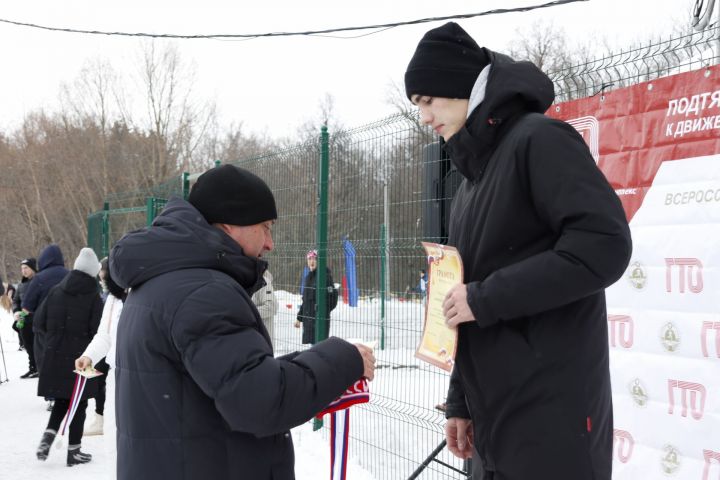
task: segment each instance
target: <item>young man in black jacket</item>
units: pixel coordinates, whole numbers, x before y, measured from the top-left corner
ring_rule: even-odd
[[[449,449],[460,458],[471,458],[474,446],[479,456],[479,478],[501,480],[549,479],[553,480],[611,479],[613,423],[604,289],[621,277],[631,256],[631,239],[623,206],[593,159],[581,136],[569,124],[542,115],[554,100],[553,83],[530,62],[518,62],[480,46],[457,24],[449,23],[424,34],[405,73],[406,94],[420,108],[421,120],[445,139],[448,156],[464,178],[453,201],[448,243],[458,248],[464,263],[465,281],[451,289],[442,306],[448,326],[459,329],[458,350],[448,393],[446,435]]]
[[[31,322],[27,322],[27,330],[25,327],[26,323],[24,318],[21,322],[23,316],[22,309],[22,300],[24,297],[28,286],[37,271],[37,263],[35,258],[30,257],[22,260],[21,265],[22,280],[18,285],[13,300],[13,304],[12,308],[14,317],[13,329],[18,332],[21,347],[25,348],[29,359],[29,370],[19,378],[34,378],[38,376],[34,354],[34,337]],[[19,328],[18,321],[22,327],[24,328]]]
[[[272,228],[277,215],[274,198],[266,183],[248,171],[227,164],[202,174],[192,188],[188,201],[173,198],[150,227],[127,234],[113,248],[110,257],[111,275],[120,286],[131,288],[118,323],[116,352],[118,480],[193,478],[272,480],[294,479],[294,455],[290,429],[309,420],[363,376],[373,379],[374,359],[371,349],[333,337],[307,350],[275,358],[271,340],[250,295],[263,286],[263,273],[268,267],[262,256],[273,248]]]

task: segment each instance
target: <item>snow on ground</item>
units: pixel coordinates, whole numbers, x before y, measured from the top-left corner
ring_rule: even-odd
[[[93,454],[93,460],[88,464],[69,468],[65,465],[66,451],[53,447],[46,462],[36,460],[35,451],[49,418],[45,401],[36,395],[37,379],[22,379],[18,377],[27,371],[27,353],[18,350],[17,336],[11,329],[11,316],[0,310],[0,334],[5,363],[0,356],[0,380],[5,381],[9,376],[10,382],[0,383],[0,478],[16,480],[35,480],[45,478],[56,480],[97,480],[108,478],[109,461],[104,452],[103,435],[83,438],[83,451]],[[316,480],[320,478],[329,478],[329,445],[325,431],[312,432],[311,424],[307,423],[293,430],[295,448],[297,480]],[[359,466],[352,454],[348,464],[348,478],[354,480],[373,480],[373,476]],[[94,403],[90,401],[88,407],[88,419],[94,411]]]

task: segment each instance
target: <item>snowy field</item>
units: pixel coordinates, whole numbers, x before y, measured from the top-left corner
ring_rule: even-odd
[[[371,404],[352,407],[348,475],[349,480],[378,480],[407,478],[442,439],[442,415],[433,407],[444,399],[447,383],[447,374],[414,358],[414,350],[420,336],[423,311],[420,303],[394,300],[386,303],[385,336],[385,350],[377,349],[378,368],[375,381],[370,384]],[[0,477],[16,480],[47,478],[55,480],[71,479],[78,480],[107,478],[108,462],[103,450],[103,436],[83,438],[83,450],[94,455],[91,463],[70,468],[65,466],[65,451],[53,448],[47,461],[42,463],[35,458],[35,450],[49,417],[44,400],[36,396],[37,380],[22,380],[18,377],[27,370],[27,354],[18,350],[17,337],[11,329],[11,318],[4,311],[0,315],[0,331],[9,381],[0,386]],[[298,480],[329,478],[329,445],[327,427],[314,433],[309,422],[293,430],[296,458],[296,475]],[[340,303],[332,314],[331,335],[379,341],[381,337],[380,304],[377,300],[366,300],[355,309]],[[275,320],[275,346],[277,355],[305,348],[300,343],[301,331],[293,327],[300,296],[281,291],[277,293],[280,308]],[[437,464],[432,464],[419,478],[424,479],[455,479],[463,476]],[[456,467],[461,467],[445,450],[439,458]],[[92,418],[93,400],[88,404],[88,419]],[[5,372],[0,362],[0,379],[5,380]]]

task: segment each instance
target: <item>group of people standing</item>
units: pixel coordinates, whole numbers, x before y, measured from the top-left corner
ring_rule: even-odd
[[[114,285],[108,274],[107,259],[101,263],[92,249],[82,248],[75,260],[71,271],[66,269],[64,257],[59,245],[51,244],[44,248],[37,259],[29,257],[21,261],[22,281],[12,290],[13,329],[18,332],[20,346],[28,355],[28,371],[19,377],[23,379],[38,378],[37,394],[48,401],[49,419],[36,452],[38,460],[45,460],[66,416],[71,409],[71,399],[76,398],[77,404],[72,407],[74,414],[68,428],[67,466],[90,462],[92,456],[80,450],[83,435],[103,434],[103,417],[105,404],[113,404],[112,394],[106,403],[105,386],[108,371],[105,367],[101,378],[87,383],[81,395],[75,393],[76,381],[76,360],[94,340],[105,306],[111,306],[115,301],[105,302],[109,285]],[[85,425],[87,402],[89,398],[95,398],[96,414],[87,431]],[[121,294],[110,287],[110,299]],[[107,351],[96,360],[106,356]]]

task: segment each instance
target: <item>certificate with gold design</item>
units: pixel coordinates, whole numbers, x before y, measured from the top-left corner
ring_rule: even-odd
[[[427,299],[425,313],[424,329],[420,343],[415,353],[416,357],[448,371],[452,371],[457,345],[457,329],[449,328],[446,324],[442,306],[445,297],[450,288],[459,283],[463,283],[463,268],[461,258],[456,248],[434,243],[422,242],[428,258],[428,268]]]

